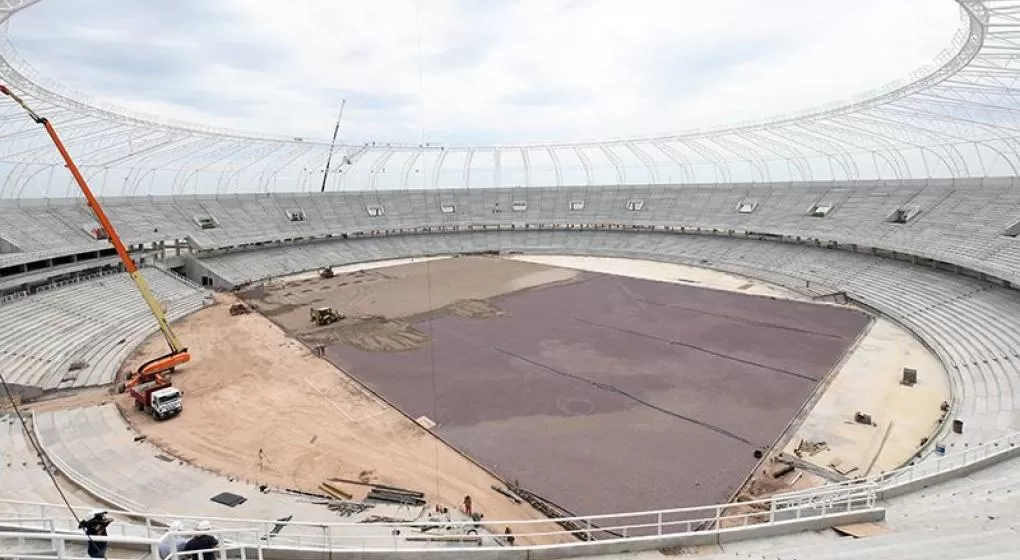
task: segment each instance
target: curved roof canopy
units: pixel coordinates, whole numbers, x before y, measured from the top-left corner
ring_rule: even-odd
[[[955,0],[961,8],[962,25],[954,40],[931,67],[916,71],[898,82],[843,103],[732,128],[688,131],[661,137],[628,138],[594,142],[497,146],[456,146],[338,145],[326,185],[327,190],[642,184],[689,184],[926,179],[1017,176],[1020,168],[1020,135],[1018,131],[1020,63],[1020,0]],[[329,149],[326,143],[250,135],[167,121],[103,105],[41,76],[0,36],[0,81],[19,91],[36,110],[56,122],[67,144],[96,191],[105,196],[224,194],[242,192],[298,192],[319,190]],[[0,198],[67,197],[77,194],[44,133],[5,98],[0,101]],[[0,0],[1,22],[39,0]]]

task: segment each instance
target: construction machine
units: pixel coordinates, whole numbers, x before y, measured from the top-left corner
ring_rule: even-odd
[[[311,308],[311,321],[320,326],[328,325],[339,321],[345,318],[345,315],[330,307]]]
[[[6,86],[0,84],[0,93],[6,95],[22,107],[34,122],[43,126],[73,178],[86,200],[89,208],[105,232],[108,240],[114,247],[126,271],[151,311],[169,347],[168,353],[145,362],[138,367],[134,374],[125,384],[125,388],[131,389],[137,405],[140,399],[151,408],[153,395],[159,390],[169,388],[171,384],[165,373],[174,371],[175,368],[190,361],[190,355],[187,348],[183,346],[169,324],[162,306],[153,294],[99,202],[96,198],[49,120],[39,115]],[[138,387],[153,382],[156,389],[145,389]]]
[[[325,279],[334,278],[335,274],[332,267],[327,267],[320,269],[319,274],[320,278]]]
[[[138,383],[130,387],[129,391],[135,402],[135,408],[150,415],[157,420],[162,420],[179,414],[183,408],[183,397],[181,392],[173,386],[169,379],[162,376],[155,376],[147,381]]]

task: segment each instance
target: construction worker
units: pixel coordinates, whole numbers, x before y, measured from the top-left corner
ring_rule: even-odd
[[[113,520],[107,516],[107,512],[99,509],[94,509],[89,512],[89,517],[79,522],[79,529],[82,529],[89,538],[87,549],[87,553],[90,558],[106,558],[106,553],[108,544],[105,540],[101,541],[92,537],[107,537],[107,527]]]
[[[219,546],[219,541],[213,536],[206,533],[212,528],[210,522],[206,520],[202,520],[196,524],[195,531],[200,533],[193,536],[184,546],[183,551],[203,551],[196,560],[215,560],[217,554],[212,550]]]
[[[470,496],[466,495],[463,501],[463,511],[469,518],[472,517],[472,500]]]
[[[170,558],[174,552],[181,552],[189,539],[177,533],[183,530],[183,524],[179,521],[173,521],[169,526],[167,533],[164,534],[158,544],[158,552],[160,560],[166,560]]]

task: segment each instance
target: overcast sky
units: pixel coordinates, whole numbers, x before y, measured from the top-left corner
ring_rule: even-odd
[[[843,99],[896,79],[931,61],[951,40],[961,21],[953,0],[505,0],[276,0],[46,0],[13,18],[9,31],[22,56],[51,78],[107,102],[176,119],[277,135],[329,139],[341,96],[347,99],[342,140],[419,143],[423,124],[426,141],[450,144],[577,140],[676,132],[792,111]]]

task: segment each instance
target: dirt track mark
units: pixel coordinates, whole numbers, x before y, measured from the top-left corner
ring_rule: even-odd
[[[392,320],[381,317],[373,317],[337,326],[333,328],[302,336],[305,341],[317,344],[343,344],[371,352],[401,352],[419,349],[429,342],[428,336],[424,333],[405,322]]]
[[[460,300],[448,306],[442,311],[446,311],[455,315],[471,318],[485,319],[499,317],[505,315],[505,311],[495,304],[488,300],[483,300],[472,299],[468,300]]]

